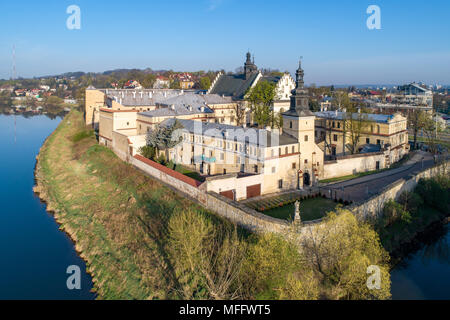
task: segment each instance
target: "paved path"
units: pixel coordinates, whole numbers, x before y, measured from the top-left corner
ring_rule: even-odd
[[[321,187],[322,191],[330,192],[332,198],[342,199],[345,201],[350,201],[357,202],[365,200],[378,193],[386,186],[400,179],[408,177],[410,174],[418,172],[431,167],[435,165],[432,154],[426,153],[418,152],[407,162],[402,166],[398,168],[371,175]],[[424,159],[422,164],[422,158]]]

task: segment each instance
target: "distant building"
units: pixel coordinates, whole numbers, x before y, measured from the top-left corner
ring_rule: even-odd
[[[324,111],[315,113],[316,117],[315,132],[316,142],[321,144],[321,146],[327,156],[332,158],[338,156],[349,155],[350,151],[347,146],[351,140],[350,119],[356,122],[361,119],[366,123],[365,127],[360,136],[357,146],[359,152],[365,152],[378,149],[372,146],[379,146],[379,151],[383,151],[389,149],[391,153],[389,162],[392,163],[397,161],[403,157],[409,150],[407,124],[407,118],[398,113],[393,115],[348,113],[336,111]]]
[[[138,81],[134,80],[129,80],[129,81],[125,83],[124,88],[125,89],[142,89],[142,87],[140,83]]]
[[[166,77],[162,76],[157,76],[156,80],[153,86],[154,89],[168,89],[170,86],[170,79]]]
[[[400,103],[420,105],[421,106],[426,106],[433,107],[433,92],[429,89],[416,83],[412,83],[407,85],[401,86],[398,89],[398,94],[396,97]]]

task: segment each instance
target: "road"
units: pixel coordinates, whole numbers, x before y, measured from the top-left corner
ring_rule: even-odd
[[[386,186],[402,178],[407,178],[410,174],[419,172],[435,165],[433,157],[430,153],[418,152],[409,161],[399,168],[389,170],[379,173],[329,185],[320,188],[322,192],[327,192],[332,198],[341,199],[345,201],[359,202],[365,200],[378,193]]]

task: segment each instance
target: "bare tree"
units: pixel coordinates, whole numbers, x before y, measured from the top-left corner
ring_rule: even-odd
[[[246,112],[245,102],[240,101],[235,104],[234,108],[236,120],[236,124],[237,126],[241,126],[244,124]]]
[[[361,113],[362,112],[355,113],[349,112],[345,114],[345,125],[346,129],[345,129],[348,134],[349,138],[349,142],[346,146],[352,155],[358,153],[358,145],[362,136],[364,132],[366,132],[369,125],[367,114]]]

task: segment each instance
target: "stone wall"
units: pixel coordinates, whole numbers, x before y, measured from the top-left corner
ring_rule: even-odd
[[[340,157],[336,160],[332,161],[326,161],[324,164],[324,170],[323,179],[330,179],[332,178],[346,176],[358,173],[376,170],[376,166],[378,161],[380,166],[379,169],[385,169],[386,155],[382,152],[371,154],[364,154],[352,155]]]
[[[287,221],[274,218],[264,215],[237,202],[228,199],[214,192],[206,192],[205,188],[205,184],[197,184],[187,181],[188,177],[176,177],[179,173],[162,166],[159,169],[158,164],[149,160],[145,161],[141,156],[137,155],[130,158],[130,163],[147,174],[183,193],[203,206],[208,209],[238,225],[253,232],[272,232],[284,235],[288,233],[292,225]],[[317,221],[306,224],[305,228],[313,224],[321,221]]]
[[[208,209],[238,225],[253,232],[272,232],[287,236],[292,229],[292,224],[287,221],[274,218],[265,215],[245,206],[246,205],[231,200],[214,192],[207,192],[205,183],[202,184],[195,180],[185,176],[166,167],[144,158],[138,155],[128,158],[130,163],[150,176],[155,178],[168,185],[177,191],[181,192],[190,198]],[[365,220],[377,218],[388,200],[397,198],[404,192],[413,190],[421,178],[429,178],[447,172],[447,163],[415,174],[408,179],[401,179],[386,187],[381,193],[362,203],[355,204],[348,208],[351,211],[360,219]],[[321,224],[322,220],[317,220],[304,223],[301,229],[296,231],[302,236],[307,236],[310,229],[316,225]]]
[[[397,200],[401,194],[405,192],[410,192],[414,190],[421,178],[431,178],[441,174],[446,174],[448,171],[447,167],[450,161],[447,161],[446,163],[412,174],[406,179],[401,179],[387,186],[378,194],[363,202],[354,204],[348,208],[351,211],[361,220],[371,220],[379,218],[386,203],[390,200]]]

